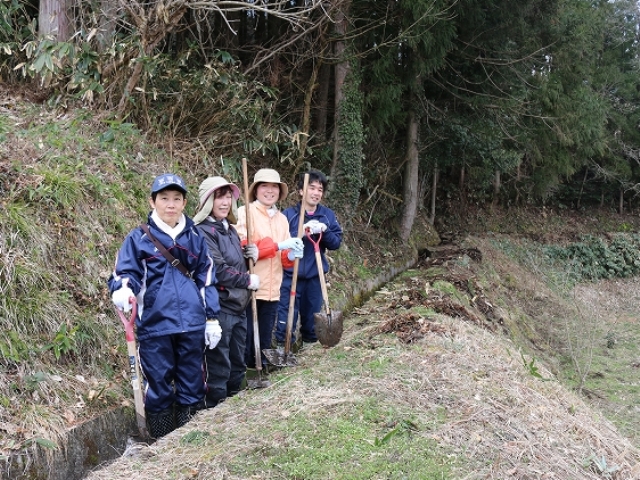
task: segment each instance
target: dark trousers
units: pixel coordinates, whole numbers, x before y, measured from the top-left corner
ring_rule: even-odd
[[[271,301],[256,300],[257,310],[260,348],[262,367],[267,366],[267,359],[261,351],[265,349],[271,349],[271,344],[274,325],[277,313],[278,301],[269,302]],[[252,306],[250,302],[246,312],[247,320],[247,330],[245,359],[247,367],[254,368],[256,365],[256,361],[254,344],[253,315]]]
[[[215,349],[205,349],[206,407],[213,407],[229,396],[238,392],[245,375],[246,368],[245,359],[245,348],[247,333],[247,325],[245,312],[239,315],[220,312],[218,318],[222,331],[221,339]]]
[[[318,276],[306,279],[298,278],[296,287],[295,304],[293,314],[293,318],[291,342],[292,344],[296,341],[295,333],[297,326],[298,314],[300,317],[300,331],[303,341],[308,342],[313,342],[317,341],[317,337],[315,333],[315,327],[314,314],[322,311],[323,301],[319,277]],[[286,327],[291,296],[292,275],[285,274],[281,286],[275,334],[277,342],[285,342],[286,336]]]
[[[146,339],[139,342],[139,352],[141,368],[148,383],[145,398],[145,409],[149,412],[159,412],[171,408],[174,403],[183,406],[197,405],[204,401],[205,385],[203,371],[204,329],[199,331],[168,335]]]

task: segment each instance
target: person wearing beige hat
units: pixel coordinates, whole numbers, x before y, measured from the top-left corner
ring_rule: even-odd
[[[222,331],[222,336],[216,348],[205,350],[204,365],[205,369],[206,391],[205,403],[207,408],[214,407],[221,402],[240,391],[246,372],[245,351],[247,325],[246,308],[249,302],[251,290],[257,290],[260,284],[258,275],[248,273],[247,258],[257,254],[256,245],[250,245],[244,250],[241,245],[240,237],[230,221],[233,216],[233,207],[240,194],[239,187],[219,176],[206,178],[199,186],[199,206],[193,219],[198,229],[203,235],[216,268],[216,286],[219,294],[220,310],[218,318]]]
[[[246,216],[251,215],[252,237],[248,242],[257,244],[258,250],[254,271],[260,278],[260,286],[256,292],[256,299],[260,346],[260,350],[270,349],[280,296],[280,288],[283,276],[283,267],[292,267],[295,258],[302,258],[304,246],[301,239],[290,237],[288,220],[276,206],[277,202],[284,200],[288,194],[288,188],[276,170],[264,168],[257,171],[248,192],[249,204],[238,208],[237,230],[242,240],[247,242]],[[256,364],[254,348],[246,348],[245,360],[248,367]],[[248,322],[247,335],[247,345],[252,345],[254,336],[252,321]],[[247,318],[253,318],[250,304],[247,309]],[[268,367],[266,357],[262,355],[262,366]]]

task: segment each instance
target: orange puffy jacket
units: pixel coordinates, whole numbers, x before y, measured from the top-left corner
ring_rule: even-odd
[[[287,219],[280,211],[276,211],[275,215],[269,216],[267,208],[257,200],[249,204],[249,210],[251,217],[252,238],[247,240],[246,217],[246,207],[242,206],[238,208],[236,228],[244,246],[247,242],[257,244],[259,251],[259,257],[253,272],[260,277],[260,287],[256,292],[256,299],[268,301],[280,301],[280,288],[283,276],[283,267],[288,268],[293,267],[293,262],[288,259],[288,249],[277,254],[278,250],[277,243],[291,238],[289,230],[289,224]]]

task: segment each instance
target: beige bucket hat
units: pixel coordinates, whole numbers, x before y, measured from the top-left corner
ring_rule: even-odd
[[[287,184],[281,181],[279,173],[273,169],[265,168],[258,170],[254,176],[254,181],[249,187],[249,201],[256,201],[255,189],[259,183],[276,183],[280,185],[280,192],[279,201],[285,200],[288,195],[288,188]]]
[[[228,220],[231,224],[236,224],[236,216],[237,206],[234,202],[240,198],[240,190],[236,185],[219,176],[214,176],[206,179],[201,183],[198,190],[199,198],[199,204],[196,213],[193,218],[194,224],[199,224],[209,216],[213,207],[213,193],[218,189],[227,186],[231,187],[232,195],[234,201],[229,215]]]

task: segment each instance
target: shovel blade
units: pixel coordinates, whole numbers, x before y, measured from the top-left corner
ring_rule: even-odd
[[[267,388],[271,386],[271,382],[267,381],[269,380],[264,380],[260,378],[254,378],[256,379],[251,379],[247,380],[247,388],[250,389],[254,389]]]
[[[343,319],[342,312],[335,312],[330,311],[328,314],[324,312],[314,313],[315,331],[318,340],[323,347],[332,347],[338,344],[341,338],[343,331]]]
[[[266,358],[268,362],[272,365],[279,367],[290,367],[297,366],[297,361],[291,352],[287,353],[280,351],[276,349],[263,349],[262,351]]]

